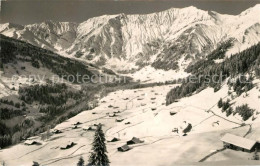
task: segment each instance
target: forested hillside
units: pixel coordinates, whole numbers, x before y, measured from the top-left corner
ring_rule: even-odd
[[[233,78],[241,74],[247,74],[245,73],[251,74],[254,70],[256,78],[260,76],[260,43],[251,47],[226,59],[222,62],[218,63],[215,63],[214,60],[223,58],[224,53],[226,52],[218,48],[217,51],[213,51],[206,60],[202,60],[195,63],[187,68],[187,71],[193,75],[186,79],[185,79],[183,83],[179,86],[171,90],[167,95],[166,100],[166,104],[168,105],[172,103],[178,99],[191,95],[195,92],[201,91],[202,90],[209,86],[214,87],[216,92],[218,90],[225,79],[229,77]],[[245,86],[252,87],[249,85],[244,85],[240,82],[235,85],[241,85],[240,89]],[[250,78],[247,82],[247,84],[250,84]],[[237,91],[236,87],[234,90]],[[238,94],[241,92],[237,92]],[[241,79],[238,80],[241,81]]]
[[[79,80],[84,75],[88,75],[90,78],[93,74],[92,72],[88,70],[88,66],[87,66],[82,63],[81,62],[64,57],[58,55],[58,54],[54,53],[51,51],[40,48],[32,45],[28,43],[10,38],[3,35],[0,35],[1,56],[0,65],[2,69],[4,64],[11,63],[15,64],[19,61],[24,62],[30,62],[33,67],[37,68],[41,68],[41,67],[49,69],[55,74],[59,76],[61,76],[66,79],[68,75],[72,75],[74,76],[79,75]],[[76,81],[74,80],[69,80],[72,81]]]

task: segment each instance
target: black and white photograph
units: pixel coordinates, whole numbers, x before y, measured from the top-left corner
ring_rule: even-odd
[[[187,165],[260,165],[260,0],[0,0],[0,166],[164,166]]]

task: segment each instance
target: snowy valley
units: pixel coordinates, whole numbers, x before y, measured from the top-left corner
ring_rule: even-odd
[[[106,140],[107,154],[111,166],[132,165],[166,166],[175,165],[258,165],[260,162],[252,159],[259,146],[260,138],[260,16],[260,6],[259,4],[236,15],[219,14],[213,11],[204,11],[195,7],[173,8],[161,12],[143,15],[129,15],[123,14],[98,16],[79,23],[47,21],[28,25],[20,25],[9,23],[1,24],[0,31],[1,53],[0,74],[0,164],[8,166],[29,166],[36,162],[42,166],[77,165],[81,156],[87,165],[92,149],[93,139],[99,125],[102,126]],[[224,139],[227,134],[232,134],[245,141],[243,146],[248,142],[254,142],[249,148],[240,147],[236,149],[226,145]],[[82,82],[83,76],[94,78],[87,82]],[[73,79],[79,74],[80,83]]]

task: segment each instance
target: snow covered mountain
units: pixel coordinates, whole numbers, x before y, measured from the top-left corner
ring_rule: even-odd
[[[26,41],[27,42],[36,46],[40,47],[54,51],[58,51],[61,49],[65,49],[71,46],[76,37],[77,25],[76,23],[61,22],[45,21],[45,22],[38,24],[33,24],[24,26],[10,23],[2,24],[1,25],[0,31],[3,35],[17,39]]]
[[[259,42],[260,40],[260,17],[256,17],[260,12],[260,4],[248,9],[238,15],[224,15],[211,11],[204,11],[193,7],[181,8],[183,9],[173,8],[161,12],[144,15],[127,15],[123,14],[113,15],[106,15],[92,18],[79,24],[75,23],[46,21],[42,23],[22,26],[8,23],[1,25],[0,33],[10,37],[23,40],[37,46],[55,51],[68,56],[79,58],[102,66],[104,65],[119,71],[128,71],[131,69],[139,69],[145,66],[151,66],[157,69],[174,70],[183,68],[188,65],[191,61],[204,57],[224,41],[232,39],[234,46],[226,53],[229,55],[243,50]]]

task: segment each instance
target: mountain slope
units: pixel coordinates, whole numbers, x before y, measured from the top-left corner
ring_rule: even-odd
[[[33,24],[24,26],[20,25],[12,24],[10,23],[2,24],[0,30],[1,34],[17,39],[23,40],[36,46],[48,49],[54,51],[58,51],[61,49],[65,49],[69,47],[75,39],[76,37],[76,31],[77,25],[76,23],[60,22],[48,21],[47,21],[37,24]]]

